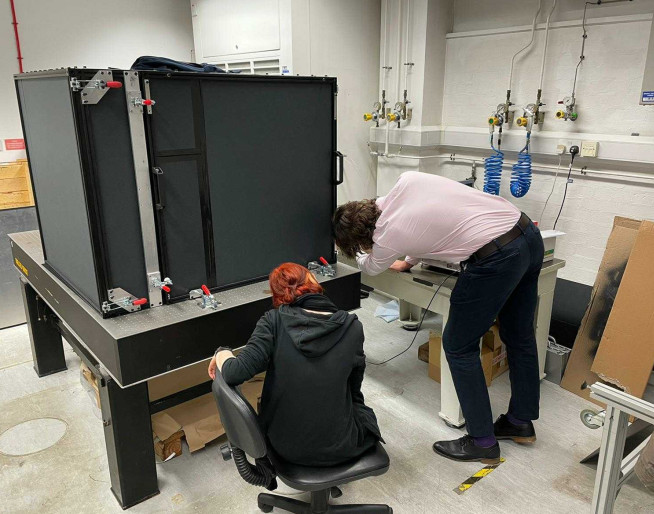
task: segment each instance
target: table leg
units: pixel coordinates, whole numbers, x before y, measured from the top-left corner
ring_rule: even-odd
[[[463,426],[465,422],[454,385],[449,366],[443,347],[441,346],[441,409],[438,415],[450,426],[458,428]],[[443,331],[447,322],[448,314],[444,312],[443,317]]]
[[[62,337],[52,322],[54,314],[48,306],[38,295],[29,283],[21,279],[21,291],[23,300],[35,371],[40,378],[66,369]]]
[[[627,431],[629,415],[612,406],[607,405],[601,445],[594,490],[592,509],[592,514],[612,514],[619,483],[623,453]]]
[[[538,296],[536,312],[534,318],[534,327],[537,343],[539,367],[539,375],[542,381],[545,377],[545,367],[547,351],[547,345],[550,326],[554,294],[553,288],[551,291],[544,292]]]
[[[153,442],[147,382],[142,383],[122,389],[110,376],[103,374],[100,395],[105,438],[112,491],[124,510],[159,493]]]

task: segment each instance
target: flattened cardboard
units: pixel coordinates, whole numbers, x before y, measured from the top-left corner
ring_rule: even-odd
[[[598,348],[624,273],[641,224],[641,221],[619,217],[615,217],[613,229],[608,239],[604,255],[594,285],[588,307],[582,321],[561,383],[562,387],[585,399],[601,405],[601,403],[590,398],[590,389],[586,387],[597,381],[599,377],[591,369]]]
[[[225,434],[212,392],[167,409],[152,416],[152,425],[154,433],[160,440],[164,441],[181,429],[184,433],[190,451],[194,452],[202,448],[211,441]],[[148,382],[150,400],[153,401],[170,395],[187,388],[200,384],[209,380],[207,370],[208,360],[153,379]],[[242,393],[256,410],[264,381],[263,375],[259,375],[241,386]]]
[[[644,393],[654,365],[654,274],[652,268],[654,253],[654,222],[643,221],[640,226],[612,309],[591,369],[603,380],[619,387],[629,394],[641,398]]]

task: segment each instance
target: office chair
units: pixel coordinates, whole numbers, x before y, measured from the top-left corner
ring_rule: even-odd
[[[283,460],[267,445],[254,410],[238,389],[228,386],[218,370],[212,388],[220,413],[220,417],[229,442],[220,448],[225,461],[233,458],[242,479],[251,484],[273,489],[276,485],[276,477],[290,487],[302,491],[311,492],[311,502],[307,503],[294,499],[267,493],[260,493],[258,497],[258,508],[264,512],[271,512],[274,507],[297,514],[319,514],[335,512],[370,514],[392,514],[392,508],[386,505],[375,504],[361,505],[333,505],[329,503],[330,497],[336,498],[343,494],[337,486],[372,476],[382,475],[388,470],[390,463],[388,455],[379,443],[356,459],[340,465],[331,467],[310,467],[293,464]],[[255,460],[255,464],[249,463],[247,456]]]

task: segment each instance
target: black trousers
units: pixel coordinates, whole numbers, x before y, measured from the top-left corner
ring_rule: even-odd
[[[466,262],[452,293],[449,316],[443,335],[443,346],[463,413],[466,420],[468,433],[475,438],[493,435],[493,420],[489,398],[480,359],[480,339],[498,318],[500,327],[500,337],[506,345],[511,385],[511,398],[508,411],[519,419],[530,420],[537,419],[539,414],[540,382],[537,349],[534,327],[534,318],[537,301],[537,284],[543,258],[543,242],[537,227],[530,223],[520,236],[491,255],[476,262]]]

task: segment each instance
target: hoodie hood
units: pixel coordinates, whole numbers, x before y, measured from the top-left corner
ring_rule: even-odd
[[[316,294],[308,294],[300,297],[293,304],[280,306],[278,310],[283,325],[297,349],[309,358],[319,357],[327,352],[341,341],[343,337],[356,318],[357,317],[339,309],[324,295]],[[305,309],[332,313],[329,315],[324,315],[306,312]]]

